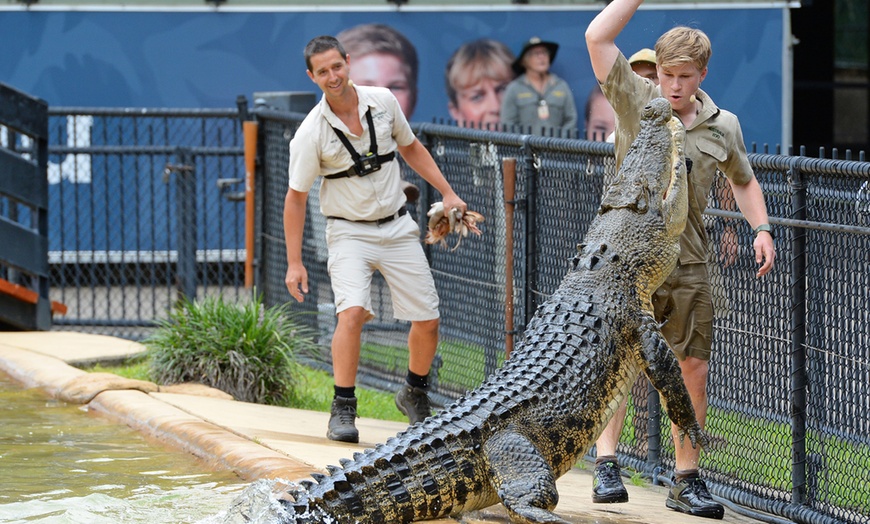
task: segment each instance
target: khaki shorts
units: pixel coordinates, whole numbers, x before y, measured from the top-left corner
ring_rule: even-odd
[[[706,264],[700,263],[677,267],[658,290],[652,296],[656,320],[663,323],[662,332],[680,361],[689,356],[709,361],[711,356],[713,324],[713,308],[711,288],[707,272]]]
[[[362,307],[368,312],[368,320],[374,318],[371,295],[372,278],[375,271],[380,271],[389,287],[395,319],[410,321],[421,321],[439,318],[439,300],[430,268],[421,245],[419,227],[409,215],[405,215],[382,225],[356,223],[339,219],[329,219],[326,230],[326,237],[329,255],[327,266],[335,299],[336,314],[352,307]]]

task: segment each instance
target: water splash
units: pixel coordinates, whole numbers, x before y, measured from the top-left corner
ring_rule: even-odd
[[[299,484],[281,479],[272,480],[262,479],[251,484],[234,500],[229,509],[195,523],[198,524],[277,524],[300,523],[338,524],[333,517],[319,513],[306,512],[301,514],[292,512],[281,502],[289,492],[305,491]]]

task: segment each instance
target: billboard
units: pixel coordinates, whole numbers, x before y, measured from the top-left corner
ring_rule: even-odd
[[[359,24],[380,23],[395,29],[413,43],[419,62],[416,99],[411,121],[437,121],[451,118],[444,72],[452,54],[465,43],[484,38],[501,42],[515,54],[532,35],[561,45],[551,70],[568,82],[582,117],[587,95],[595,84],[584,43],[585,28],[599,10],[597,6],[562,7],[498,6],[380,9],[370,6],[360,9],[317,7],[281,10],[277,9],[181,8],[161,10],[56,10],[36,6],[26,9],[19,7],[0,10],[0,79],[22,91],[45,99],[52,106],[109,107],[233,107],[237,96],[267,91],[318,91],[306,74],[301,50],[310,38],[321,34],[336,35]],[[783,97],[785,42],[788,12],[784,4],[715,4],[716,8],[699,8],[698,4],[651,5],[639,11],[616,42],[627,56],[642,47],[652,47],[660,34],[678,24],[699,27],[710,35],[714,51],[704,88],[719,105],[739,115],[747,143],[779,143],[783,134]]]

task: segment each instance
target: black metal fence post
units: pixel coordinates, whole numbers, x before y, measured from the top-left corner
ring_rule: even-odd
[[[524,325],[528,324],[537,309],[537,300],[534,290],[539,289],[539,281],[537,271],[537,186],[538,168],[535,156],[529,142],[531,134],[524,137],[521,149],[525,165],[526,197],[526,242],[525,265],[524,269],[525,275],[525,283],[523,287],[525,310],[525,320]]]
[[[807,392],[806,317],[806,286],[807,268],[806,229],[801,227],[792,228],[791,295],[791,354],[790,358],[791,372],[790,395],[791,399],[792,465],[792,505],[799,506],[806,502],[807,489],[806,458]],[[788,174],[792,192],[792,219],[807,220],[807,185],[796,158]]]
[[[179,294],[191,301],[196,299],[197,279],[196,259],[197,225],[197,212],[196,207],[197,201],[195,169],[193,154],[189,148],[178,148],[176,152],[176,165],[171,168],[176,174],[176,212],[177,246],[176,284]]]

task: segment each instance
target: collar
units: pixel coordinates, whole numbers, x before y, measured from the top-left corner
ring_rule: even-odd
[[[326,100],[325,95],[321,97],[320,105],[321,107],[321,114],[330,126],[337,128],[348,134],[352,134],[348,128],[334,112]],[[360,121],[363,122],[365,113],[370,108],[375,109],[374,99],[370,97],[368,92],[353,83],[352,87],[357,92],[358,104],[357,108]]]
[[[687,130],[694,128],[698,125],[719,115],[720,110],[713,100],[706,92],[699,88],[696,94],[696,98],[702,102],[702,108],[691,125],[687,127]],[[658,96],[662,96],[661,90],[661,86],[656,86]]]
[[[719,114],[720,110],[708,94],[699,88],[696,94],[696,98],[701,101],[702,107],[696,118],[695,122],[700,123],[715,117]]]
[[[555,83],[555,78],[552,72],[548,73],[544,83],[545,88],[550,86]],[[529,86],[534,87],[527,72],[526,72],[521,75],[522,80],[525,84]]]

